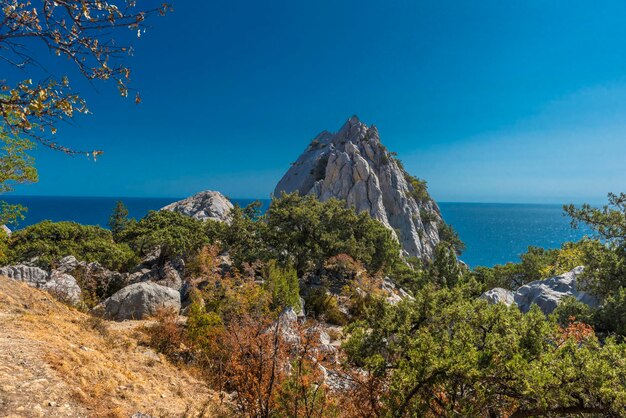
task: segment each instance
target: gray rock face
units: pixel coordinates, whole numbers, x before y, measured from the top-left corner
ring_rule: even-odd
[[[96,307],[94,313],[102,315],[107,318],[116,320],[141,319],[154,315],[161,309],[171,309],[178,312],[181,306],[180,301],[180,295],[178,291],[152,282],[143,282],[130,285],[122,289]]]
[[[494,288],[482,294],[479,298],[486,300],[488,304],[494,304],[501,303],[505,304],[509,306],[514,303],[514,294],[512,291],[502,288]]]
[[[6,235],[10,237],[12,233],[11,229],[10,229],[5,225],[0,225],[0,230],[6,234]]]
[[[161,210],[171,211],[180,213],[198,220],[205,220],[209,219],[219,221],[227,221],[229,212],[233,209],[232,203],[223,195],[216,191],[203,191],[183,200],[175,202],[162,208]]]
[[[79,261],[73,256],[66,256],[59,261],[57,267],[52,271],[52,275],[59,274],[68,274],[82,279],[82,284],[91,284],[91,287],[97,290],[98,296],[105,297],[114,293],[126,285],[128,280],[128,274],[125,274],[109,270],[103,266],[96,262],[91,262]]]
[[[40,287],[49,281],[49,273],[37,267],[20,264],[18,265],[0,267],[0,275],[16,280],[25,282],[34,287]]]
[[[61,273],[52,273],[50,280],[41,287],[44,290],[46,290],[60,300],[75,305],[79,304],[81,299],[81,289],[78,285],[75,278],[69,274]]]
[[[545,314],[549,314],[557,307],[561,299],[568,296],[574,297],[578,300],[590,306],[594,307],[598,306],[598,301],[592,296],[582,291],[578,290],[576,280],[582,273],[584,268],[580,266],[569,272],[543,280],[535,281],[527,284],[521,287],[515,292],[514,297],[515,302],[523,312],[527,312],[530,308],[532,304],[537,304]]]
[[[494,288],[482,294],[481,297],[491,304],[502,303],[509,305],[513,304],[517,305],[522,312],[528,312],[533,304],[536,304],[545,314],[549,314],[553,312],[564,297],[573,297],[582,302],[592,307],[597,307],[599,303],[593,296],[583,291],[577,289],[577,279],[582,273],[585,267],[579,266],[569,272],[543,280],[534,281],[522,286],[513,292],[502,288]]]
[[[369,127],[352,116],[336,134],[325,131],[316,137],[283,177],[275,188],[274,195],[278,196],[283,192],[289,193],[298,191],[301,195],[311,194],[323,201],[333,198],[344,200],[359,212],[365,211],[388,227],[397,237],[406,255],[431,259],[434,248],[439,241],[438,226],[441,216],[439,209],[435,202],[427,196],[420,195],[408,179],[406,172],[380,142],[378,131],[374,126]]]
[[[163,265],[154,265],[151,269],[143,268],[138,269],[135,273],[131,274],[128,279],[130,284],[150,281],[177,290],[182,290],[185,268],[185,264],[183,258],[174,258],[176,259],[166,261]]]

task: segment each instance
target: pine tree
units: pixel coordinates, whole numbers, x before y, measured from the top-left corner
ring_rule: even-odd
[[[130,221],[129,214],[128,210],[122,201],[118,201],[108,221],[108,225],[112,232],[114,237],[117,237],[128,225]]]

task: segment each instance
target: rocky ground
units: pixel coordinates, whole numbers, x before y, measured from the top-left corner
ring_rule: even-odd
[[[153,416],[216,416],[218,409],[218,397],[186,370],[181,370],[141,343],[145,335],[142,328],[151,324],[145,321],[130,321],[115,323],[93,318],[56,301],[51,295],[17,281],[0,277],[0,417],[109,417]]]

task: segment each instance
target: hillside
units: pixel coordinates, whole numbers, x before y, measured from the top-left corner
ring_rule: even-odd
[[[95,319],[59,303],[48,294],[16,281],[0,277],[0,417],[129,417],[138,412],[152,416],[214,416],[215,396],[198,380],[141,344],[144,335],[142,328],[151,324],[145,321],[115,323]]]

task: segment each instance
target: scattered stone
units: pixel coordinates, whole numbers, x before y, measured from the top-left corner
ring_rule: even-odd
[[[302,195],[312,194],[323,201],[333,198],[345,200],[348,206],[353,207],[359,212],[365,211],[388,227],[398,239],[406,255],[420,257],[426,259],[432,258],[434,249],[439,240],[438,223],[442,220],[440,211],[437,205],[428,195],[424,186],[412,183],[409,177],[399,163],[386,149],[381,143],[377,129],[373,126],[369,127],[353,115],[335,135],[326,131],[318,135],[286,173],[275,188],[274,195],[279,197],[282,192],[290,193],[298,192]]]
[[[228,221],[228,216],[233,207],[232,203],[223,195],[219,192],[215,191],[203,191],[183,200],[175,202],[162,208],[162,210],[177,212],[195,219],[202,220],[212,220],[226,222]]]
[[[143,319],[153,315],[162,309],[170,309],[179,312],[181,307],[180,298],[180,293],[173,289],[151,282],[143,282],[130,285],[122,289],[103,302],[94,309],[94,313],[102,315],[109,319],[120,320]]]

